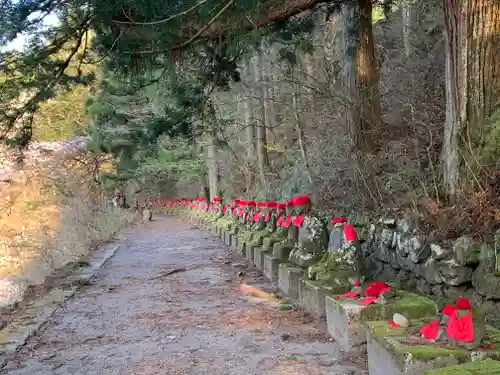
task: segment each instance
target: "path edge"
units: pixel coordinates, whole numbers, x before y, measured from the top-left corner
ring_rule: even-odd
[[[127,246],[127,237],[122,237],[119,244],[112,245],[105,248],[93,255],[87,265],[76,270],[67,277],[64,280],[60,286],[51,290],[40,299],[36,300],[23,314],[15,319],[0,331],[0,371],[5,366],[10,357],[19,351],[42,327],[53,315],[58,308],[75,295],[76,292],[82,287],[90,284],[91,279],[97,276],[100,269],[115,255],[118,250]]]

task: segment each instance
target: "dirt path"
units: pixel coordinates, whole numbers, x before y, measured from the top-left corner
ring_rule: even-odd
[[[268,298],[264,292],[273,292],[273,287],[258,272],[204,232],[195,230],[175,219],[158,218],[147,225],[141,225],[126,233],[128,240],[100,272],[100,276],[57,311],[51,321],[9,362],[1,373],[12,375],[66,375],[73,374],[92,375],[153,375],[209,374],[214,375],[289,375],[364,374],[365,363],[355,358],[342,358],[337,347],[316,325],[313,319],[296,311],[279,311],[279,301]],[[249,284],[256,289],[251,293],[247,292]]]

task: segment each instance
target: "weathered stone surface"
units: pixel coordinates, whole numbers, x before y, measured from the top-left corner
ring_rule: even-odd
[[[472,269],[468,267],[463,267],[456,264],[453,260],[446,261],[440,262],[439,267],[439,275],[443,278],[443,282],[447,285],[454,286],[458,286],[466,283],[471,280],[472,273]]]
[[[479,294],[483,295],[487,299],[492,299],[490,298],[500,299],[500,277],[497,277],[494,273],[490,271],[485,269],[481,264],[474,272],[472,278],[472,283],[475,288]]]
[[[420,375],[429,370],[441,368],[456,364],[489,358],[498,358],[500,354],[500,348],[486,351],[469,351],[465,349],[442,346],[438,344],[410,345],[406,344],[407,338],[407,331],[403,328],[391,328],[385,321],[367,322],[366,327],[369,375]],[[488,326],[486,339],[494,345],[498,342],[500,332]],[[420,325],[424,323],[416,323]]]
[[[439,284],[444,282],[444,278],[440,272],[440,264],[433,259],[434,258],[430,258],[424,263],[415,265],[414,272],[419,276],[425,279],[428,283],[432,285]]]
[[[288,263],[279,263],[278,286],[279,288],[285,295],[293,300],[299,300],[299,294],[300,282],[301,278],[305,276],[306,272],[301,268]]]
[[[391,246],[393,242],[393,238],[396,233],[390,229],[384,228],[380,233],[379,237],[376,241],[376,246],[374,250],[375,256],[381,261],[388,263],[391,261],[394,251],[394,250]]]
[[[444,288],[444,293],[446,297],[447,298],[451,300],[456,300],[462,296],[465,292],[467,289],[467,285],[462,285],[460,286],[450,286],[446,288]]]
[[[341,300],[337,299],[332,296],[326,296],[325,301],[325,310],[328,332],[335,341],[336,343],[340,345],[341,349],[347,352],[351,351],[356,347],[365,343],[366,339],[365,331],[361,319],[361,311],[364,307],[352,301],[346,300]]]
[[[479,263],[480,253],[480,246],[473,239],[468,236],[462,236],[455,241],[453,245],[453,256],[457,263],[462,266],[470,265],[474,265]]]
[[[452,250],[450,249],[444,249],[440,246],[436,244],[431,244],[430,246],[432,258],[437,261],[442,260],[449,260],[452,256]]]

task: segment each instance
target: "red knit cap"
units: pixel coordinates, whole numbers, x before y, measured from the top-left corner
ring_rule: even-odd
[[[267,201],[266,207],[269,208],[277,208],[278,206],[278,204],[274,201],[269,201],[268,203]]]
[[[293,207],[294,205],[292,200],[291,200],[287,202],[286,203],[286,207]]]
[[[257,207],[266,207],[267,206],[265,202],[258,202],[257,205]]]
[[[256,206],[256,202],[254,201],[248,201],[247,204],[249,206],[255,207]]]
[[[457,300],[456,305],[457,309],[464,310],[468,310],[472,309],[472,307],[471,302],[467,299],[463,297],[461,297]]]
[[[239,200],[238,205],[241,206],[247,206],[247,202],[243,200]]]
[[[342,223],[346,223],[349,221],[345,218],[337,217],[339,218],[333,218],[331,223],[332,223],[333,225]]]
[[[308,204],[312,203],[310,197],[306,196],[295,196],[292,200],[294,206],[300,206]]]
[[[280,209],[286,209],[287,205],[286,203],[281,203],[279,204],[278,204],[277,208]]]

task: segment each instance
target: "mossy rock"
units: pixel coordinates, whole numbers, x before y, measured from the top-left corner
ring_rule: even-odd
[[[336,284],[326,283],[321,281],[317,281],[302,279],[302,282],[312,289],[321,289],[328,295],[334,297],[339,294],[342,294],[351,289],[351,285],[345,284]],[[299,266],[295,268],[300,268]]]
[[[393,313],[401,313],[407,316],[408,319],[417,319],[436,316],[438,312],[437,304],[432,300],[426,297],[413,293],[402,290],[396,290],[396,295],[394,299],[383,305],[379,304],[372,304],[364,308],[361,312],[361,319],[365,321],[372,321],[384,319],[392,319]]]
[[[500,374],[500,362],[493,360],[487,359],[485,360],[475,361],[466,363],[461,365],[452,366],[426,371],[423,375],[487,375]]]
[[[409,328],[394,328],[390,326],[387,320],[364,322],[365,326],[369,331],[374,340],[390,352],[395,362],[403,367],[410,360],[414,363],[420,362],[424,363],[432,362],[439,363],[439,367],[447,366],[465,363],[475,360],[479,360],[488,358],[496,360],[500,359],[500,331],[490,326],[486,326],[486,332],[482,344],[495,347],[490,349],[483,348],[479,351],[469,351],[465,349],[437,343],[432,343],[425,340],[415,340],[419,335],[421,327],[431,321],[434,318],[426,318],[419,320],[411,320]]]

